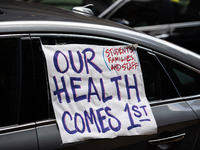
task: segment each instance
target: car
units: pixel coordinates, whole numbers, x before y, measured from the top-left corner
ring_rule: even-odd
[[[103,18],[117,22],[128,26],[133,27],[137,30],[144,32],[155,37],[163,39],[181,46],[191,50],[197,53],[200,53],[198,48],[200,36],[199,34],[200,26],[200,17],[199,13],[200,7],[200,2],[197,0],[145,0],[141,1],[133,0],[117,0],[100,14],[99,13],[98,17]]]
[[[1,63],[0,78],[0,93],[1,97],[0,112],[0,149],[6,150],[15,149],[41,150],[66,149],[94,149],[98,150],[105,149],[134,149],[138,150],[147,149],[157,149],[196,150],[200,148],[199,136],[200,106],[200,55],[176,45],[140,32],[128,27],[106,20],[93,16],[84,15],[61,9],[34,3],[8,0],[0,0],[0,59]],[[101,67],[99,68],[95,63],[104,64],[105,69],[109,70],[109,62],[120,61],[116,57],[111,60],[95,60],[104,56],[113,55],[120,51],[112,51],[111,48],[124,45],[135,45],[125,48],[124,52],[131,53],[131,55],[122,55],[126,58],[120,58],[121,61],[128,62],[132,60],[137,60],[134,71],[141,71],[137,76],[141,79],[133,85],[128,81],[130,76],[120,76],[119,65],[115,64],[110,72],[102,73]],[[137,96],[136,102],[145,100],[145,105],[138,107],[130,100],[120,99],[121,83],[122,79],[126,83],[125,88],[128,89],[121,93],[121,96],[128,94]],[[118,135],[118,131],[121,131],[121,125],[128,125],[128,130],[139,127],[143,129],[142,122],[153,123],[145,126],[144,130],[139,130],[138,134]],[[100,134],[109,133],[112,129],[117,136],[108,137],[98,136],[95,134],[87,137],[81,136],[90,131],[89,124],[94,127],[92,129],[97,128]],[[58,120],[57,109],[56,105],[69,105],[70,107],[63,114],[61,120]],[[110,106],[111,95],[113,90],[117,91],[113,97],[118,98],[117,102],[122,102],[126,101],[125,108],[120,105]],[[113,109],[116,109],[116,113],[122,109],[126,116],[123,121],[119,121],[118,116],[113,116]],[[82,103],[87,105],[81,105],[75,114],[70,113],[73,109],[74,103]],[[67,46],[81,46],[78,51],[71,48],[65,53],[61,49]],[[100,48],[105,47],[109,47],[111,51],[107,50],[103,53],[100,51],[93,51],[96,47]],[[141,118],[143,116],[153,115],[151,119],[144,118],[140,120],[140,123],[135,123],[135,118]],[[68,133],[66,138],[71,142],[64,142],[62,135]],[[114,71],[117,76],[105,81]],[[92,100],[97,104],[103,103],[104,108],[99,105],[91,106]],[[156,127],[145,134],[141,134],[152,127]],[[89,66],[93,69],[91,75],[88,71]],[[77,95],[79,90],[82,90],[82,95]],[[79,68],[75,62],[81,62]],[[89,108],[91,116],[85,110]],[[82,80],[87,77],[87,84]],[[128,74],[130,67],[124,72]],[[52,92],[52,84],[56,90]],[[103,94],[98,94],[100,88]],[[67,92],[68,87],[73,90]],[[135,79],[135,74],[130,78]],[[89,96],[84,96],[85,91]],[[96,82],[96,74],[99,78]],[[140,91],[146,92],[141,95]],[[128,107],[131,101],[132,106]],[[60,125],[65,129],[61,130]],[[84,111],[83,115],[79,112]],[[88,99],[91,97],[97,99]],[[92,48],[84,48],[90,46]],[[68,74],[68,70],[72,75]],[[52,77],[51,73],[55,73]],[[69,126],[72,122],[73,126]],[[95,56],[96,53],[100,54]]]

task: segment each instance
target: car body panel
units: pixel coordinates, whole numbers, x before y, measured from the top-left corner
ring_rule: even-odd
[[[17,126],[9,127],[2,129],[0,129],[0,148],[5,150],[18,149],[24,149],[37,150],[38,148],[38,143],[36,131],[35,127],[35,123],[31,123],[29,124],[21,125]]]
[[[193,100],[188,100],[187,102],[195,112],[199,119],[200,119],[200,99],[195,99]]]
[[[196,138],[198,129],[199,128],[198,123],[197,117],[190,107],[186,102],[181,102],[177,103],[172,103],[154,106],[152,108],[153,113],[155,117],[158,127],[158,131],[157,135],[124,137],[119,137],[112,139],[91,140],[80,142],[69,144],[62,144],[61,137],[60,137],[58,128],[56,124],[51,124],[49,120],[49,124],[42,126],[38,126],[37,131],[39,140],[40,150],[51,149],[61,149],[66,147],[69,149],[86,149],[90,150],[95,149],[99,150],[104,149],[124,149],[124,148],[128,149],[133,148],[137,150],[144,149],[155,149],[160,145],[162,148],[162,144],[158,145],[152,145],[147,142],[149,139],[157,139],[161,137],[169,138],[169,137],[178,135],[184,133],[185,135],[184,139],[180,141],[178,146],[176,142],[165,144],[166,147],[170,147],[173,149],[179,149],[183,150],[184,149],[188,150],[192,148]],[[173,116],[170,119],[169,116]],[[166,122],[166,117],[168,119]],[[187,144],[183,143],[187,142]]]

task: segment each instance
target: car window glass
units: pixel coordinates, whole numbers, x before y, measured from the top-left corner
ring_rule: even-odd
[[[143,75],[144,82],[146,95],[148,100],[150,101],[157,100],[162,100],[179,97],[177,91],[173,85],[170,79],[166,73],[163,68],[157,60],[157,58],[153,55],[150,54],[143,50],[139,48],[138,49],[138,53],[141,65],[141,67]]]
[[[46,62],[44,54],[42,50],[40,41],[37,37],[37,39],[32,39],[33,52],[34,58],[35,84],[35,94],[36,100],[35,100],[37,107],[35,114],[36,112],[36,119],[37,121],[46,119],[51,118],[55,118],[55,117],[52,110],[50,112],[50,109],[52,109],[51,103],[50,96],[48,92],[49,88],[48,84],[48,80],[46,66]],[[52,40],[46,40],[51,44],[52,44]]]
[[[129,22],[127,25],[133,27],[143,26],[160,24],[165,22],[162,21],[163,17],[162,1],[160,0],[150,0],[146,1],[130,1],[125,4],[118,9],[115,13],[111,15],[109,19],[117,22],[122,23],[123,19]]]
[[[35,102],[36,96],[35,98],[34,83],[35,78],[34,80],[33,64],[33,60],[31,46],[30,39],[28,38],[24,38],[26,39],[21,39],[21,69],[22,67],[21,76],[21,94],[20,101],[19,106],[20,104],[19,117],[19,123],[21,124],[35,121],[35,106],[36,108]]]
[[[187,87],[191,88],[190,87],[192,88],[193,87],[195,87],[195,81],[193,77],[183,72],[178,70],[175,68],[173,68],[173,71],[178,78],[179,82],[184,86]]]
[[[200,74],[189,69],[172,61],[167,60],[169,59],[164,59],[163,57],[159,57],[159,58],[166,69],[170,75],[170,76],[175,84],[181,96],[188,96],[200,94]]]
[[[0,93],[1,97],[0,112],[1,121],[0,122],[0,127],[10,125],[17,124],[18,122],[18,111],[19,105],[18,107],[19,102],[20,80],[20,66],[19,39],[0,39],[0,62],[1,60],[0,67],[1,67],[0,74]]]
[[[175,23],[191,21],[199,21],[200,19],[200,14],[199,16],[200,8],[200,1],[196,0],[172,0],[171,3],[172,1],[172,5],[174,21]]]

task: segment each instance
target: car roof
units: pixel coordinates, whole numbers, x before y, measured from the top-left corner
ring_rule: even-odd
[[[40,4],[36,3],[19,1],[13,0],[1,0],[0,3],[0,21],[62,21],[75,22],[88,23],[105,25],[118,27],[121,28],[127,28],[126,26],[122,26],[118,24],[116,24],[108,20],[99,19],[99,18],[92,16],[87,16],[78,14],[68,10],[54,7],[47,5]]]

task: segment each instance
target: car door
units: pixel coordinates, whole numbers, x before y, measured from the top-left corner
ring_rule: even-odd
[[[194,111],[198,118],[199,120],[200,111],[199,106],[200,102],[199,95],[200,87],[199,85],[200,81],[199,74],[199,70],[194,69],[194,68],[182,65],[179,65],[175,63],[169,61],[162,58],[160,58],[160,60],[166,69],[174,83],[178,90],[181,96],[188,104]],[[193,149],[199,149],[200,144],[198,143],[199,139],[196,139],[195,148]],[[200,134],[199,133],[199,129],[198,128],[197,134]],[[199,138],[199,135],[196,135],[198,136],[195,138]]]
[[[41,108],[37,110],[38,117],[42,112],[43,116],[37,120],[37,132],[40,149],[79,149],[145,149],[183,149],[187,150],[192,149],[196,139],[199,126],[198,125],[198,118],[190,106],[180,94],[179,91],[159,59],[157,55],[153,53],[153,50],[143,47],[139,45],[137,49],[142,69],[146,95],[152,108],[153,113],[157,123],[158,129],[158,134],[141,136],[121,137],[113,138],[115,139],[89,140],[68,144],[62,144],[60,134],[57,126],[52,108],[51,100],[48,92],[49,88],[44,54],[42,51],[41,44],[46,45],[73,44],[82,44],[105,45],[115,45],[130,44],[130,43],[108,38],[88,35],[56,34],[31,34],[34,53],[36,66],[36,83],[43,87],[38,89],[38,96],[43,96],[40,100]]]
[[[160,79],[156,78],[155,80],[159,79],[161,92],[160,98],[157,97],[155,100],[151,101],[148,97],[148,92],[146,91],[152,90],[152,86],[148,86],[149,82],[147,82],[149,79],[145,81],[146,83],[145,87],[147,96],[149,100],[152,107],[152,110],[159,126],[158,131],[159,129],[160,133],[158,132],[157,138],[147,141],[151,144],[155,146],[160,149],[193,149],[198,132],[199,128],[198,119],[195,113],[191,107],[186,100],[190,99],[191,101],[199,99],[199,72],[197,73],[191,70],[187,66],[180,62],[164,55],[158,54],[160,53],[154,54],[150,52],[146,52],[149,54],[147,56],[154,59],[159,62],[164,72],[161,74]],[[148,70],[148,68],[143,68],[144,77],[145,79],[145,70]],[[187,84],[192,84],[192,86],[186,85]],[[176,90],[176,94],[172,92]],[[139,53],[143,52],[138,50]],[[182,82],[183,84],[179,83]]]
[[[0,112],[1,119],[0,124],[0,149],[8,150],[13,149],[30,149],[34,150],[38,149],[38,145],[34,119],[34,107],[33,88],[34,90],[33,81],[33,73],[31,52],[30,39],[28,34],[15,34],[17,35],[11,34],[13,35],[1,35],[0,40],[0,50],[1,56],[0,62],[1,67],[0,74],[0,93],[1,97]]]

